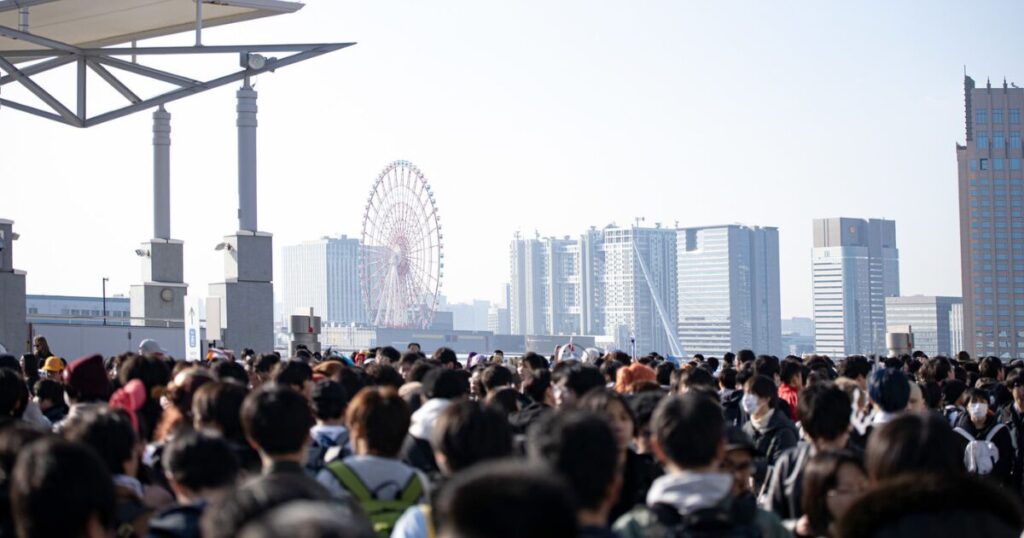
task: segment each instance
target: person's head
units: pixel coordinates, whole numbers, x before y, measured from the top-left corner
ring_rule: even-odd
[[[755,361],[756,357],[753,351],[748,349],[743,349],[735,354],[736,361],[740,364],[742,364]]]
[[[990,356],[982,359],[978,365],[979,377],[999,380],[1003,380],[1003,366],[1001,360],[995,357]]]
[[[219,437],[204,433],[192,432],[183,432],[170,441],[165,447],[162,460],[164,472],[172,489],[180,503],[194,502],[201,499],[209,502],[218,498],[225,488],[232,487],[239,472],[239,462],[235,454],[225,440]]]
[[[622,454],[628,449],[636,431],[636,421],[632,410],[623,396],[611,389],[601,388],[589,391],[579,402],[577,407],[581,409],[595,412],[603,416],[608,422],[614,434],[618,449]]]
[[[410,414],[407,403],[399,396],[397,391],[390,387],[367,387],[358,393],[349,404],[346,413],[346,424],[349,428],[352,445],[355,452],[360,455],[373,455],[388,458],[394,458],[398,455],[410,425]]]
[[[507,417],[512,414],[520,411],[520,393],[512,387],[501,387],[489,393],[484,401],[486,405],[499,411]]]
[[[715,466],[721,459],[724,446],[724,432],[725,424],[720,405],[705,395],[696,392],[678,396],[669,395],[660,402],[652,417],[651,424],[654,435],[652,446],[655,455],[671,470],[699,470]]]
[[[301,463],[306,448],[310,442],[309,431],[314,424],[313,415],[306,397],[290,387],[273,383],[263,385],[245,398],[241,408],[241,420],[246,437],[250,444],[260,452],[265,464],[272,460],[283,459],[296,460]]]
[[[92,449],[85,445],[52,438],[47,438],[29,444],[18,458],[12,474],[10,486],[11,504],[18,536],[24,538],[46,538],[59,536],[97,538],[110,536],[115,526],[115,493],[112,478],[103,462]]]
[[[7,422],[21,417],[25,410],[29,400],[29,391],[19,369],[0,368],[0,423]]]
[[[577,361],[559,362],[552,372],[554,384],[556,405],[560,408],[572,406],[581,398],[590,391],[605,386],[604,378],[598,369],[592,366],[583,365]]]
[[[34,386],[35,400],[42,411],[46,411],[52,407],[64,405],[64,387],[61,382],[50,379],[40,379]]]
[[[211,382],[205,384],[199,388],[193,396],[192,403],[193,426],[197,430],[212,430],[218,432],[226,439],[236,442],[245,442],[245,435],[241,420],[241,407],[248,393],[245,387],[234,383]]]
[[[865,466],[873,483],[905,473],[942,473],[952,474],[963,472],[963,456],[958,449],[956,435],[944,418],[933,413],[905,413],[874,429],[868,440],[865,456]]]
[[[272,374],[272,379],[276,384],[289,387],[293,389],[307,397],[309,396],[311,389],[313,373],[311,368],[307,363],[300,360],[292,359],[278,363],[275,367]]]
[[[832,526],[844,516],[867,488],[867,477],[861,460],[854,453],[847,451],[824,451],[816,454],[810,459],[804,472],[802,506],[815,536],[830,536],[834,534]]]
[[[273,371],[277,364],[281,363],[281,357],[275,353],[265,353],[254,358],[250,364],[250,382],[254,388],[270,380]]]
[[[236,538],[376,538],[371,524],[366,517],[348,505],[324,501],[297,500],[285,503],[268,511],[241,528]]]
[[[971,420],[976,424],[983,424],[988,419],[989,413],[989,394],[983,390],[975,388],[969,388],[965,390],[967,412]]]
[[[125,412],[104,407],[97,407],[67,418],[62,433],[65,439],[90,446],[102,460],[110,474],[134,476],[139,464],[138,459],[141,453],[141,446],[129,418]]]
[[[616,372],[615,390],[621,393],[626,393],[630,387],[635,383],[645,381],[656,381],[657,375],[655,371],[647,365],[638,362],[618,369]]]
[[[563,480],[552,474],[546,466],[525,465],[520,461],[506,461],[476,466],[455,476],[441,491],[436,504],[439,538],[476,538],[486,536],[490,538],[559,538],[578,535],[578,526],[572,492]]]
[[[856,355],[848,357],[839,364],[838,372],[840,376],[857,381],[861,384],[862,389],[866,389],[867,378],[871,372],[871,365],[869,360],[863,356]]]
[[[223,360],[218,360],[210,368],[214,378],[220,381],[233,381],[241,384],[247,386],[250,381],[249,375],[244,366],[238,362]]]
[[[451,475],[482,461],[499,459],[512,455],[512,431],[504,414],[493,408],[468,400],[459,400],[451,404],[440,414],[434,427],[431,442],[439,466],[446,474]]]
[[[45,337],[41,335],[36,335],[33,339],[33,350],[36,356],[44,359],[54,355],[53,354]]]
[[[852,406],[849,394],[830,382],[823,382],[809,386],[798,395],[797,410],[798,417],[804,431],[819,448],[830,444],[836,448],[844,446],[848,437]]]
[[[378,348],[376,356],[378,363],[390,365],[396,364],[399,362],[401,355],[397,349],[391,346],[385,346]]]
[[[685,393],[700,387],[717,390],[717,384],[712,375],[707,369],[700,367],[691,367],[680,371],[677,382],[677,391],[680,393]]]
[[[447,347],[441,347],[436,349],[432,355],[432,358],[440,364],[443,368],[450,369],[455,368],[458,361],[455,351]]]
[[[767,377],[772,380],[776,384],[780,382],[780,363],[776,356],[765,355],[760,355],[754,362],[754,368],[755,374]]]
[[[315,383],[312,389],[311,400],[314,413],[318,422],[336,424],[342,421],[349,398],[347,393],[341,384],[330,380],[322,380]]]
[[[804,385],[803,376],[803,366],[799,361],[792,359],[788,359],[781,362],[780,369],[780,379],[782,384],[788,385],[796,389],[802,389]]]
[[[925,411],[927,407],[924,400],[924,395],[922,389],[916,382],[910,381],[909,384],[910,391],[906,411],[915,412]]]
[[[620,448],[611,427],[603,413],[580,409],[548,415],[530,428],[527,446],[531,460],[548,465],[566,480],[575,494],[579,510],[600,514],[607,519],[607,512],[618,497],[621,485],[620,460]]]
[[[65,368],[63,375],[67,398],[72,403],[105,402],[111,393],[111,386],[101,355],[96,354],[90,356],[82,357],[73,361]]]
[[[483,397],[500,388],[512,385],[514,380],[511,370],[504,366],[499,364],[489,364],[483,371],[480,376],[480,380],[484,389]]]
[[[1018,370],[1013,371],[1006,379],[1006,388],[1011,391],[1014,400],[1017,404],[1018,408],[1024,409],[1024,370]],[[945,393],[945,386],[943,386],[944,391]]]
[[[741,428],[734,426],[728,426],[725,434],[726,442],[724,456],[721,462],[721,467],[724,472],[730,472],[733,476],[733,495],[738,496],[742,494],[752,492],[752,479],[754,468],[754,459],[758,456],[758,451],[751,438]]]
[[[412,342],[408,344],[407,349],[408,352],[417,353],[417,354],[421,352],[421,348],[420,344],[415,342]]]
[[[719,385],[721,389],[732,390],[736,390],[737,376],[737,370],[727,367],[722,369],[718,377]]]
[[[330,501],[329,494],[314,482],[305,477],[287,473],[265,475],[228,491],[223,498],[209,505],[203,512],[201,523],[202,536],[206,538],[236,538],[246,525],[266,515],[275,508],[296,501]],[[294,536],[302,536],[296,532],[299,528],[293,527]],[[341,505],[335,505],[338,511],[346,509]]]
[[[761,375],[756,375],[748,379],[744,387],[744,394],[741,404],[745,412],[750,415],[759,415],[772,407],[774,401],[777,393],[777,388],[771,378]]]
[[[871,401],[885,412],[894,413],[905,410],[909,402],[910,390],[909,382],[906,376],[901,370],[894,368],[883,368],[871,373],[868,385],[868,393]]]
[[[463,397],[469,394],[469,385],[467,377],[460,372],[446,368],[435,368],[426,373],[422,382],[425,394],[428,398],[455,399]]]
[[[504,364],[505,361],[504,356],[504,352],[501,350],[494,350],[491,356],[491,362],[495,364]]]
[[[522,381],[522,392],[532,401],[538,403],[547,403],[551,390],[551,371],[545,368],[528,369],[523,372]]]
[[[417,362],[423,360],[421,353],[410,351],[405,351],[395,366],[403,378],[407,382],[412,380],[409,377],[410,372]]]

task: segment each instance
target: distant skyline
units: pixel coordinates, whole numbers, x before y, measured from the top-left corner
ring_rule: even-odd
[[[1001,2],[972,3],[968,20],[960,3],[942,1],[925,4],[793,2],[786,7],[749,1],[730,4],[526,0],[502,5],[465,1],[342,2],[311,0],[296,14],[204,31],[206,44],[356,41],[355,47],[259,77],[259,229],[274,233],[276,297],[281,298],[281,247],[328,235],[358,236],[366,195],[379,170],[395,159],[409,159],[423,170],[435,192],[446,236],[444,293],[452,302],[497,301],[509,274],[508,244],[515,233],[561,236],[613,222],[625,227],[636,217],[687,227],[735,223],[779,228],[782,317],[811,317],[812,219],[832,217],[887,218],[897,222],[902,294],[961,295],[955,143],[964,141],[962,67],[979,83],[1024,82],[1024,71],[1015,53],[1024,43],[1018,24],[1024,5]],[[99,295],[102,276],[110,277],[108,293],[124,293],[142,277],[135,249],[152,235],[151,110],[89,130],[77,130],[0,107],[0,217],[16,221],[15,267],[28,271],[28,293]],[[227,87],[171,104],[172,236],[185,242],[185,280],[194,294],[206,296],[208,283],[223,281],[221,255],[212,248],[236,228],[235,87]],[[199,67],[195,75],[229,71],[238,62],[229,57],[213,68]],[[969,40],[958,38],[974,22],[986,28]],[[190,34],[146,43],[189,44]],[[25,91],[9,84],[3,95],[21,99]],[[119,98],[99,92],[92,108]],[[73,103],[70,92],[57,90],[58,97]],[[70,79],[72,69],[49,80]]]

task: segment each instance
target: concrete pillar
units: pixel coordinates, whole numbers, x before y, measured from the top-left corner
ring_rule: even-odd
[[[247,78],[237,93],[238,166],[239,222],[239,230],[254,232],[258,230],[257,221],[257,92],[253,90]]]
[[[171,115],[161,106],[153,115],[153,131],[154,169],[153,178],[154,228],[153,237],[166,240],[171,239],[170,230],[170,147],[171,143],[170,134],[171,129],[170,124]]]
[[[25,272],[13,269],[13,246],[14,242],[13,221],[0,219],[0,343],[6,351],[16,355],[31,351],[30,338],[26,321],[26,289],[25,284],[26,276]]]

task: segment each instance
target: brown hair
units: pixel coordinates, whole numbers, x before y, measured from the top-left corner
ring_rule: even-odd
[[[353,436],[366,441],[369,453],[373,455],[393,458],[399,453],[410,426],[410,412],[407,404],[393,387],[381,386],[362,389],[349,404],[346,413],[346,422]]]

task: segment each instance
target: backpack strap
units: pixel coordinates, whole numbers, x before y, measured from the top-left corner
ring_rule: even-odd
[[[355,472],[341,461],[335,461],[327,465],[328,468],[343,487],[350,493],[360,502],[365,502],[375,500],[374,496]]]
[[[986,436],[985,441],[987,442],[991,442],[995,435],[1005,428],[1005,425],[1002,423],[996,423]]]
[[[428,504],[421,504],[420,507],[425,519],[427,535],[427,538],[436,538],[436,531],[432,517],[432,507]]]
[[[422,483],[417,473],[413,471],[412,475],[400,494],[398,498],[401,502],[408,504],[416,503],[423,495],[424,491]]]
[[[955,427],[953,431],[959,434],[969,441],[976,441],[977,439],[961,427]]]

